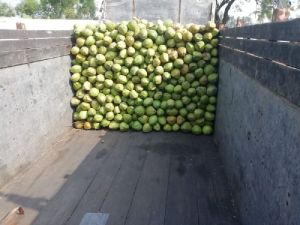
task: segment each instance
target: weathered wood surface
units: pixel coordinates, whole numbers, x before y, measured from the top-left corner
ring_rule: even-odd
[[[66,134],[52,146],[49,149],[48,153],[36,163],[33,164],[28,170],[24,171],[0,190],[0,219],[12,209],[19,205],[24,207],[26,215],[22,221],[21,225],[25,225],[32,224],[37,217],[44,215],[44,219],[40,218],[36,221],[51,221],[50,218],[58,213],[62,214],[61,220],[64,221],[71,213],[78,200],[84,193],[90,180],[94,175],[100,163],[96,157],[102,155],[105,145],[103,145],[103,148],[99,146],[95,151],[91,151],[98,143],[106,132],[84,132],[77,130],[72,130]],[[52,224],[47,222],[44,224]]]
[[[29,39],[13,40],[4,40],[0,41],[0,53],[3,52],[9,52],[21,50],[26,49],[46,48],[57,46],[70,45],[72,45],[72,41],[71,37],[63,38],[65,37],[61,38],[42,38],[44,39],[38,38]]]
[[[293,20],[285,22],[270,23],[254,25],[242,27],[226,29],[221,31],[221,35],[227,37],[234,37],[253,38],[257,39],[276,40],[299,42],[300,40],[300,18]]]
[[[199,214],[197,200],[197,181],[200,177],[197,173],[197,171],[194,167],[195,164],[202,164],[199,160],[198,154],[201,154],[201,147],[189,146],[185,143],[181,143],[176,145],[169,145],[173,151],[171,158],[169,182],[168,193],[166,206],[165,225],[182,224],[199,224]]]
[[[23,224],[61,225],[66,224],[78,225],[86,213],[106,213],[110,215],[107,224],[120,225],[145,225],[220,224],[233,225],[240,224],[232,219],[231,201],[223,169],[214,144],[212,138],[181,133],[153,133],[147,134],[132,132],[127,133],[98,131],[76,131],[66,139],[55,146],[44,159],[34,164],[32,168],[1,189],[0,210],[1,216],[16,205],[21,205],[25,207],[26,216]]]
[[[150,136],[143,138],[138,138],[135,142],[131,142],[128,146],[129,151],[120,166],[119,170],[114,179],[109,190],[108,191],[104,200],[100,206],[99,209],[100,212],[108,212],[111,216],[108,225],[125,224],[128,212],[131,206],[133,196],[134,196],[139,179],[144,166],[145,161],[147,157],[147,153],[146,149],[139,148],[142,143],[148,143]]]
[[[233,48],[248,52],[261,57],[272,60],[277,61],[296,68],[300,68],[300,44],[298,44],[287,42],[277,42],[262,40],[241,39],[227,38],[220,38],[220,44]]]
[[[223,46],[220,46],[220,58],[230,63],[249,76],[253,78],[272,91],[281,96],[285,98],[295,105],[300,106],[300,94],[299,90],[300,84],[300,70],[280,64],[274,62],[269,60],[252,55]]]
[[[105,148],[105,151],[112,151],[108,159],[103,164],[102,162],[101,170],[97,171],[97,174],[90,185],[89,189],[79,202],[78,202],[76,207],[71,216],[67,220],[66,224],[71,225],[75,224],[87,212],[98,212],[106,197],[116,176],[119,172],[121,166],[131,147],[125,137],[117,137],[112,143],[109,148]],[[135,134],[126,136],[133,142],[137,141]],[[124,148],[126,142],[128,147]],[[103,212],[104,213],[111,213],[109,212]]]
[[[165,216],[165,209],[167,197],[168,186],[168,182],[170,167],[170,161],[172,149],[168,146],[166,146],[162,149],[162,144],[166,138],[164,135],[155,135],[155,140],[151,139],[150,142],[141,144],[140,147],[148,152],[146,161],[136,188],[135,194],[133,198],[131,207],[126,220],[126,224],[131,225],[136,224],[159,225],[164,224]]]
[[[55,37],[69,37],[72,35],[73,31],[71,30],[2,30],[4,29],[0,30],[0,39],[19,39],[38,38],[46,38]]]
[[[49,202],[48,206],[39,213],[39,217],[36,218],[32,225],[37,225],[41,224],[50,225],[55,224],[57,225],[66,223],[76,209],[80,201],[89,189],[93,181],[97,176],[98,172],[100,171],[103,164],[110,159],[110,155],[114,153],[114,148],[116,140],[110,136],[103,138],[105,137],[98,132],[97,138],[99,141],[99,134],[101,137],[101,139],[106,141],[104,143],[98,142],[94,147],[88,149],[89,153],[85,158],[81,158],[82,162],[75,170],[69,173],[70,175],[64,185]],[[84,149],[86,144],[85,141],[90,141],[94,142],[95,136],[88,137],[88,134],[82,134],[87,138],[81,142],[78,147]],[[83,216],[77,220],[75,224],[79,224]],[[63,163],[69,163],[69,159],[64,160],[68,160]],[[75,155],[78,153],[74,150],[73,153]],[[92,212],[87,210],[86,213]]]
[[[0,69],[3,68],[20,65],[34,62],[47,59],[63,56],[69,55],[70,53],[71,45],[64,45],[60,46],[55,46],[42,48],[32,49],[27,49],[9,52],[0,52]]]

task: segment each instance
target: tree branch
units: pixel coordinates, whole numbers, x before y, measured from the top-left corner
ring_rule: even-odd
[[[215,15],[215,19],[214,17],[216,25],[218,26],[220,22],[219,12],[220,8],[218,2],[218,0],[216,0]]]
[[[225,5],[229,3],[231,1],[229,0],[222,0],[221,4],[219,6],[219,10]]]
[[[229,18],[229,11],[232,5],[235,1],[236,0],[229,0],[229,2],[225,8],[224,13],[223,20],[222,18],[222,23],[225,24],[228,22]]]

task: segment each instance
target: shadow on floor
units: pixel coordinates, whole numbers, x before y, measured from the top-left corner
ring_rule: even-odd
[[[24,207],[33,209],[38,212],[38,217],[32,217],[31,224],[38,225],[64,225],[78,225],[84,214],[88,212],[101,212],[110,214],[108,224],[117,225],[144,225],[149,224],[180,225],[185,224],[194,225],[234,225],[238,224],[229,191],[227,185],[222,164],[211,137],[198,136],[180,133],[151,133],[147,134],[132,132],[123,133],[117,132],[108,132],[98,144],[90,150],[85,149],[88,153],[84,158],[78,159],[81,155],[76,153],[85,148],[85,143],[76,138],[69,144],[74,147],[75,151],[64,155],[55,164],[47,169],[48,176],[56,178],[43,183],[38,181],[44,177],[37,178],[27,193],[43,193],[44,189],[51,189],[51,185],[55,186],[56,180],[65,180],[60,188],[50,199],[42,197],[27,197],[14,193],[0,193],[1,197]],[[81,163],[72,172],[68,167],[77,159]],[[89,136],[85,136],[87,142]],[[63,168],[60,172],[59,168]]]

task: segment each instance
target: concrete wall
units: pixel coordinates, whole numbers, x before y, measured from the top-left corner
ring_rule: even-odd
[[[1,118],[0,141],[0,185],[4,184],[10,177],[35,160],[49,149],[48,147],[53,143],[60,134],[70,129],[72,121],[72,111],[69,103],[72,93],[69,83],[69,76],[70,56],[64,56],[28,64],[0,69],[0,94],[1,98],[0,111]]]
[[[152,21],[171,19],[176,22],[179,22],[184,24],[189,23],[194,23],[203,24],[207,22],[210,18],[211,4],[215,1],[211,0],[157,0],[133,0],[135,1],[127,0],[107,0],[106,14],[106,18],[115,21],[130,20],[134,16],[135,16]]]
[[[261,85],[255,80],[246,75],[227,62],[220,60],[220,74],[215,137],[218,143],[229,179],[240,213],[242,224],[247,225],[294,225],[299,224],[300,218],[300,163],[300,108],[293,105],[285,99],[275,94]]]

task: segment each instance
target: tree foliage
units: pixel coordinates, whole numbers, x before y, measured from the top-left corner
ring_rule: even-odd
[[[10,17],[15,16],[15,12],[12,7],[11,7],[6,3],[0,2],[0,17]]]
[[[76,11],[76,5],[78,2],[78,0],[62,0],[64,1],[58,0],[41,0],[41,14],[43,18],[52,18],[50,19],[59,18],[64,18],[73,19],[77,18]]]
[[[273,10],[273,0],[256,0],[257,5],[259,6],[259,10],[257,11],[258,21],[263,21],[265,18],[270,19],[271,19]]]
[[[96,12],[96,6],[93,0],[23,0],[17,7],[18,15],[23,16],[25,15],[33,17],[57,19],[59,18],[74,19],[94,19]]]
[[[274,9],[279,8],[289,8],[289,0],[256,0],[256,3],[258,7],[257,13],[258,19],[259,21],[263,21],[265,19],[271,20],[272,18]]]
[[[16,6],[16,11],[18,15],[25,16],[29,16],[33,18],[34,18],[38,15],[39,7],[39,2],[36,0],[24,0]]]
[[[82,16],[81,17],[86,19],[91,18],[95,18],[96,11],[96,7],[95,2],[94,0],[80,0],[80,7],[78,9],[78,14]]]

